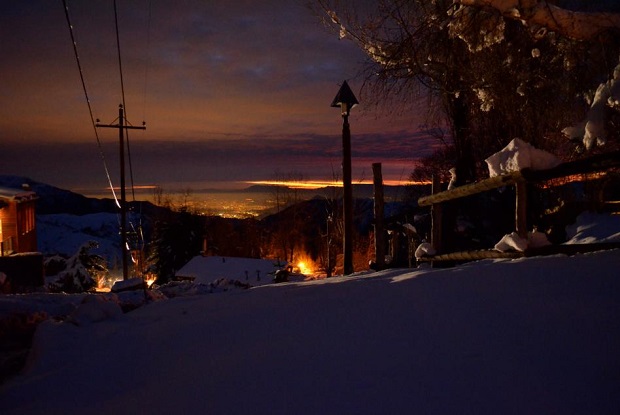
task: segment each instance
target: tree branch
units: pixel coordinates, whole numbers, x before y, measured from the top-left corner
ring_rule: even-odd
[[[506,17],[524,22],[527,26],[541,26],[569,38],[577,40],[588,40],[594,38],[603,32],[612,29],[620,29],[620,14],[601,12],[580,12],[564,9],[551,4],[544,0],[456,0],[456,3],[466,6],[479,7],[492,7]]]

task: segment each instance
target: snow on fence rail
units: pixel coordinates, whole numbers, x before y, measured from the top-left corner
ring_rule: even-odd
[[[578,160],[564,163],[552,168],[541,170],[524,169],[507,173],[444,191],[434,193],[440,184],[438,180],[434,179],[433,184],[433,194],[419,198],[418,202],[419,206],[431,206],[432,218],[431,245],[437,254],[419,258],[420,261],[471,260],[490,258],[511,258],[525,256],[553,254],[563,252],[564,248],[556,247],[530,249],[525,252],[473,251],[446,253],[441,252],[442,244],[442,203],[494,189],[511,185],[516,186],[515,223],[515,228],[518,235],[523,238],[527,238],[527,184],[545,181],[580,174],[594,173],[620,167],[620,151],[609,152]],[[582,244],[576,248],[571,246],[570,251],[574,253],[576,249],[582,252],[610,248],[620,248],[620,244]]]
[[[620,167],[620,151],[615,151],[610,153],[597,155],[592,157],[570,162],[563,163],[556,167],[549,169],[536,171],[528,169],[512,172],[482,180],[475,183],[465,185],[419,198],[418,202],[419,206],[427,206],[479,193],[485,191],[510,185],[516,185],[519,181],[534,182],[539,182],[568,176],[576,174],[584,174],[602,171],[611,168]]]

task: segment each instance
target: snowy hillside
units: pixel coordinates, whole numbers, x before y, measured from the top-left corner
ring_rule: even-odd
[[[113,213],[98,213],[85,215],[57,214],[37,215],[37,234],[39,250],[47,255],[56,254],[61,254],[68,256],[75,254],[82,245],[90,241],[96,241],[100,247],[92,250],[94,254],[99,254],[108,260],[109,265],[119,261],[120,252],[119,221],[118,215]]]
[[[8,414],[298,414],[620,414],[620,280],[620,249],[589,254],[481,261],[449,269],[395,269],[313,281],[263,285],[252,287],[222,278],[215,284],[172,283],[157,290],[109,294],[0,295],[0,317],[25,316],[51,317],[39,325],[23,373],[0,384],[0,414]],[[118,237],[118,219],[114,213],[83,215],[46,214],[38,217],[40,249],[73,254],[85,240],[98,240],[103,251],[114,252]],[[587,214],[566,230],[571,243],[620,241],[620,216]]]
[[[105,302],[98,311],[92,302],[80,315],[93,317],[72,322],[43,322],[37,331],[29,364],[23,374],[0,387],[0,413],[5,414],[199,414],[568,414],[616,414],[620,412],[620,277],[620,250],[573,256],[559,256],[509,260],[487,260],[451,269],[399,269],[299,283],[285,283],[212,294],[184,296],[158,301],[122,315],[111,302]]]

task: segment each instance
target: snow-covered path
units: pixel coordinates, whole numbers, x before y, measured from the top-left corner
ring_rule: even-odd
[[[484,261],[448,270],[396,270],[322,281],[264,286],[242,291],[178,298],[156,302],[113,320],[81,326],[45,322],[38,330],[30,370],[0,388],[0,412],[4,414],[406,414],[616,414],[620,412],[620,250],[569,257],[563,256],[502,261]]]

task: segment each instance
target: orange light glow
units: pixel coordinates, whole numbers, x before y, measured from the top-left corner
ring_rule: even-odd
[[[116,282],[121,280],[121,278],[103,275],[96,278],[97,286],[96,284],[95,291],[98,292],[110,292],[111,288],[114,284]]]
[[[541,185],[542,188],[551,188],[575,182],[586,182],[590,180],[596,180],[601,179],[607,176],[607,172],[594,172],[596,173],[580,174],[576,174],[548,180]]]
[[[337,187],[342,187],[342,182],[326,181],[311,181],[307,182],[287,181],[251,181],[245,182],[252,185],[282,186],[285,186],[294,189],[307,189],[312,190],[330,186]]]
[[[296,255],[296,267],[298,272],[304,275],[309,276],[313,276],[316,274],[319,267],[314,262],[307,254],[302,254],[300,255]]]
[[[297,265],[299,269],[300,273],[304,274],[310,274],[314,271],[307,266],[305,262],[301,261],[297,264]]]
[[[284,186],[293,189],[304,189],[313,190],[328,187],[342,187],[343,185],[341,181],[307,181],[303,182],[297,181],[248,181],[247,184],[256,185],[279,186]],[[430,184],[425,182],[405,182],[394,180],[384,180],[384,185],[391,186],[410,185]],[[354,183],[355,184],[373,184],[372,180],[361,180]]]

